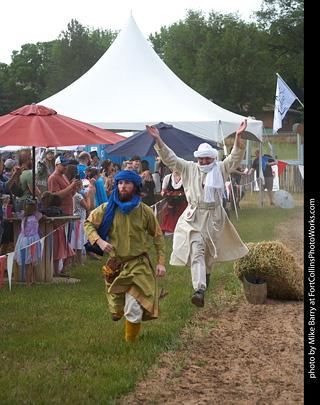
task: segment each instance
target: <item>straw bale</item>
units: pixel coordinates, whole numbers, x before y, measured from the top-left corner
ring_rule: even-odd
[[[248,273],[265,279],[267,283],[267,295],[269,298],[292,299],[303,299],[304,289],[303,283],[304,279],[303,274],[303,267],[297,263],[294,257],[286,247],[280,241],[272,241],[268,242],[250,243],[246,244],[249,250],[246,256],[234,262],[234,275],[243,282],[244,273]]]

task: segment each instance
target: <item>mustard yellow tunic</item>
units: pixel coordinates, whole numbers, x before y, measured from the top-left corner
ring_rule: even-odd
[[[151,247],[151,235],[157,254],[159,264],[165,264],[165,247],[164,238],[156,218],[151,208],[141,202],[140,205],[132,210],[129,214],[125,215],[116,208],[114,219],[109,231],[108,240],[115,248],[109,255],[118,262],[121,262],[149,251]],[[121,265],[121,271],[119,276],[110,284],[106,282],[106,290],[110,312],[117,317],[122,317],[125,303],[125,292],[131,294],[140,304],[144,308],[143,320],[147,320],[157,318],[159,314],[158,307],[158,292],[157,279],[154,271],[150,266],[148,260],[144,255]],[[100,237],[96,232],[103,220],[107,204],[107,202],[94,209],[83,225],[89,241],[93,246]]]

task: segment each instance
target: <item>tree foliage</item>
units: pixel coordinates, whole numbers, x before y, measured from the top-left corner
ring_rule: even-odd
[[[219,105],[234,112],[252,115],[259,113],[266,104],[274,103],[276,84],[276,73],[287,79],[289,84],[299,97],[303,99],[303,1],[279,0],[265,0],[260,11],[256,13],[256,21],[249,23],[242,21],[237,14],[230,14],[224,15],[211,11],[207,19],[201,11],[189,11],[184,21],[180,21],[168,27],[162,27],[160,33],[156,33],[149,38],[158,54],[170,68],[187,84],[207,98],[212,100]]]
[[[184,20],[180,20],[168,27],[161,27],[160,31],[150,35],[149,39],[155,51],[176,75],[187,84],[205,97],[224,108],[245,115],[257,115],[266,104],[274,103],[276,84],[276,73],[279,73],[300,99],[303,100],[304,54],[304,0],[263,0],[260,10],[256,12],[251,22],[245,22],[236,14],[221,14],[211,11],[207,17],[202,11],[189,10]],[[94,65],[109,47],[117,36],[117,32],[85,27],[76,20],[72,20],[56,40],[23,45],[19,51],[13,51],[11,65],[0,64],[0,114],[3,115],[23,105],[38,102],[58,92],[79,78]]]
[[[58,92],[76,80],[92,67],[110,46],[118,33],[109,30],[91,29],[83,26],[76,20],[71,20],[66,31],[62,31],[57,40],[49,42],[39,42],[35,44],[23,44],[19,52],[13,51],[11,65],[0,64],[0,88],[1,92],[0,103],[0,112],[5,114],[23,105],[38,102]]]
[[[286,82],[299,98],[303,99],[304,83],[304,0],[264,0],[261,10],[256,13],[258,21],[268,34],[268,50],[275,55],[275,61],[274,65],[278,69],[278,73],[284,78]]]

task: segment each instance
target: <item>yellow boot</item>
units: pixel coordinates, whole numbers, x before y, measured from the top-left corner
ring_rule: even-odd
[[[130,321],[126,320],[126,329],[125,338],[126,342],[131,341],[134,343],[136,342],[137,334],[138,336],[141,326],[141,322],[139,323],[131,323]]]

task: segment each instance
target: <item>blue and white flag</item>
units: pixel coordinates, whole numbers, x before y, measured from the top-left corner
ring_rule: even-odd
[[[293,102],[298,98],[295,95],[278,74],[277,73],[278,78],[277,79],[277,84],[275,102],[274,118],[273,125],[273,135],[278,131],[278,129],[282,127],[282,121]]]

